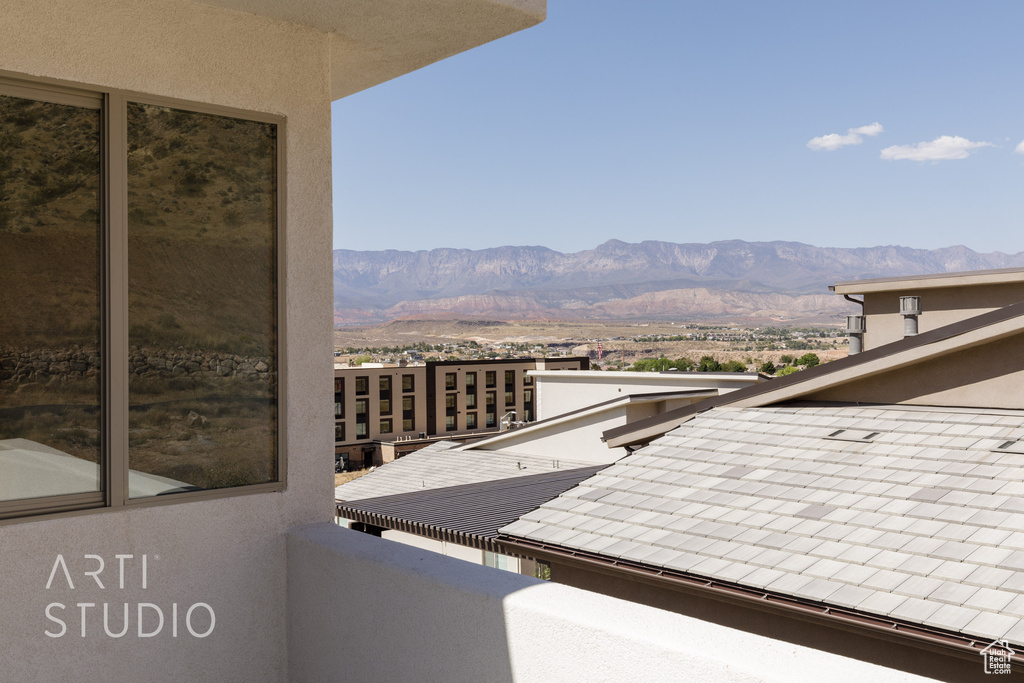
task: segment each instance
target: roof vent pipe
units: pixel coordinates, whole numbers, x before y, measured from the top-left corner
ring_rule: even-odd
[[[900,312],[904,317],[904,337],[916,336],[918,333],[918,317],[921,313],[921,297],[917,296],[902,296],[900,299]]]
[[[851,316],[847,316],[846,331],[849,341],[849,355],[855,355],[859,353],[863,350],[863,337],[866,331],[866,316],[860,315],[855,315]]]

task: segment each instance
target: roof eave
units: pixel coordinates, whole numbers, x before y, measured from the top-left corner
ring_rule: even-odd
[[[571,550],[560,546],[506,535],[499,532],[497,543],[506,554],[516,554],[550,561],[555,559],[611,574],[627,576],[632,579],[680,591],[696,593],[759,610],[783,613],[792,617],[893,641],[902,641],[910,645],[973,660],[991,641],[950,631],[943,631],[914,623],[758,589],[675,570]]]
[[[310,28],[331,35],[331,100],[339,99],[473,48],[538,24],[546,18],[546,0],[288,0],[196,0],[201,4],[247,13]]]
[[[878,278],[838,282],[829,286],[830,290],[838,294],[865,294],[892,291],[896,291],[1006,284],[1024,283],[1024,268],[996,269],[920,275],[889,278]]]

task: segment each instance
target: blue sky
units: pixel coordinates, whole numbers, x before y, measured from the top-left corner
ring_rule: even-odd
[[[856,247],[889,244],[931,248],[963,244],[978,251],[1024,252],[1024,153],[1014,152],[1024,139],[1024,2],[689,2],[682,0],[549,0],[545,23],[333,103],[335,248],[416,250],[443,247],[483,248],[505,245],[542,245],[561,251],[580,251],[610,239],[704,242],[720,239],[789,240],[824,246]]]

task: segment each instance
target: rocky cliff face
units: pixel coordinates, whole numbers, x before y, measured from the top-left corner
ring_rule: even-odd
[[[404,317],[585,318],[724,318],[814,320],[833,319],[849,307],[825,288],[835,281],[915,274],[1024,266],[1024,254],[980,254],[962,246],[931,250],[892,246],[850,249],[817,247],[800,243],[726,241],[703,244],[680,244],[652,241],[633,244],[613,240],[589,250],[566,254],[542,247],[501,247],[481,250],[443,249],[416,252],[335,250],[334,254],[335,320],[339,324],[380,322]]]

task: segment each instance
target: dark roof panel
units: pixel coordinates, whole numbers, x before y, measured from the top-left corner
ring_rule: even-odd
[[[379,497],[348,502],[338,502],[337,509],[340,516],[373,525],[486,549],[494,549],[492,540],[498,538],[497,530],[555,498],[609,465],[599,465],[518,477]]]

